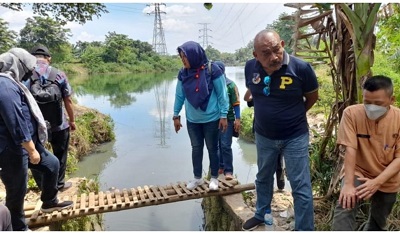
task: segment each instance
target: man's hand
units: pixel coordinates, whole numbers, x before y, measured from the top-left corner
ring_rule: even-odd
[[[227,122],[227,118],[220,118],[219,124],[219,128],[222,132],[223,133],[226,131],[228,123]]]
[[[40,161],[41,160],[40,155],[36,149],[34,144],[32,140],[28,140],[30,141],[22,142],[21,145],[28,153],[30,163],[34,164],[38,164]]]
[[[234,124],[234,128],[235,132],[239,132],[240,130],[241,124],[240,119],[235,119]]]
[[[38,164],[39,163],[41,159],[40,155],[36,149],[29,154],[29,159],[30,163],[34,164]]]
[[[176,118],[178,119],[174,119],[174,124],[175,132],[178,133],[178,132],[182,126],[181,121],[180,123],[180,118]]]
[[[380,185],[373,179],[365,178],[361,177],[357,179],[362,182],[364,183],[360,185],[356,188],[356,194],[359,199],[367,200],[370,199],[373,194],[379,189]]]
[[[74,121],[70,121],[69,123],[70,129],[71,131],[75,131],[76,129],[76,125]]]
[[[355,189],[354,184],[348,185],[350,184],[344,184],[341,190],[339,198],[339,204],[342,205],[342,208],[347,209],[351,209],[355,207],[357,200],[356,191],[356,187]]]

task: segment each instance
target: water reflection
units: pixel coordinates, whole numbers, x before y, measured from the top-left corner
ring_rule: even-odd
[[[167,132],[170,132],[168,126],[171,124],[166,124],[166,120],[170,120],[169,118],[167,119],[168,95],[168,90],[172,81],[173,80],[168,80],[170,81],[164,81],[160,84],[156,84],[154,88],[154,92],[156,101],[157,111],[158,115],[156,120],[157,122],[156,126],[160,126],[156,128],[155,129],[155,137],[160,139],[160,144],[158,144],[162,147],[168,147],[166,140]]]
[[[243,159],[243,161],[250,165],[256,164],[257,162],[257,158],[255,148],[255,143],[245,141],[239,138],[237,141],[242,151]]]
[[[95,97],[103,96],[107,96],[112,107],[119,108],[128,106],[137,101],[134,93],[139,94],[152,89],[157,84],[161,83],[165,80],[170,80],[175,79],[176,73],[165,73],[163,74],[99,74],[82,80],[78,80],[74,78],[70,79],[73,84],[75,93],[78,96],[87,95],[91,95]]]

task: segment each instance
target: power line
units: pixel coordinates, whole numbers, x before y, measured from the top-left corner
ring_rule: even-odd
[[[223,35],[227,35],[228,33],[231,29],[235,23],[241,15],[246,8],[247,8],[248,4],[245,4],[245,5],[241,10],[236,16],[235,20],[232,21],[229,27],[225,32],[224,34],[223,32]]]
[[[261,23],[266,21],[266,19],[261,19],[259,23],[254,27],[246,33],[244,34],[248,34],[249,33],[259,26]],[[271,12],[275,10],[277,7],[277,5],[275,8],[271,8],[269,12],[265,14],[267,15]]]
[[[219,34],[218,40],[224,40],[222,39],[227,38],[227,34],[226,33],[227,31],[223,34],[222,35],[220,31],[215,32],[217,33],[218,36]],[[251,16],[254,11],[258,8],[259,4],[257,4],[253,9],[254,10],[250,11],[252,12],[246,15]],[[246,17],[246,20],[251,19],[248,17]]]
[[[218,31],[221,26],[222,26],[227,17],[230,13],[234,5],[233,3],[231,6],[231,7],[228,12],[225,16],[223,20],[221,22],[217,30],[216,28],[215,30]]]
[[[226,6],[225,3],[224,3],[221,9],[217,15],[220,15],[223,10],[225,7]],[[212,23],[213,25],[215,22],[217,17],[215,17]]]
[[[216,41],[221,42],[217,44],[223,44],[223,45],[227,44],[231,44],[232,41],[228,39],[231,38],[228,33],[229,30],[227,30],[226,32],[219,37],[217,37]],[[264,22],[269,19],[263,18],[261,18],[261,19],[252,29],[248,30],[244,33],[242,33],[242,36],[247,35],[260,25],[260,24]],[[269,8],[271,9],[269,11],[264,14],[267,15],[268,15],[275,10],[276,10],[277,7],[273,8]],[[251,11],[254,12],[259,6],[259,4],[257,4],[257,6]],[[252,18],[248,17],[247,16],[246,20],[252,20]],[[250,15],[252,14],[247,14]],[[243,21],[242,24],[243,26]],[[243,39],[244,41],[244,38]]]

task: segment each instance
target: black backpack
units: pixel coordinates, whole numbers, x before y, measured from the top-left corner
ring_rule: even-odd
[[[53,127],[61,125],[63,120],[62,101],[63,100],[60,86],[56,79],[58,71],[56,68],[50,67],[50,72],[43,74],[45,80],[43,85],[40,78],[35,70],[31,78],[31,92],[36,101],[37,102],[45,120],[46,120],[50,123],[51,127]]]

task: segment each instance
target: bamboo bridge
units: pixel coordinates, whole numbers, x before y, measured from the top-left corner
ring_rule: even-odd
[[[42,203],[40,200],[35,204],[25,206],[25,215],[27,224],[31,228],[39,227],[49,225],[55,222],[90,215],[124,210],[143,207],[170,203],[213,196],[220,196],[238,193],[256,188],[254,184],[248,184],[240,185],[236,180],[228,181],[224,179],[219,179],[219,189],[216,191],[211,191],[208,189],[209,181],[205,180],[204,184],[199,186],[193,190],[187,190],[185,181],[165,186],[146,186],[121,190],[117,189],[110,191],[96,193],[92,192],[88,194],[84,193],[79,196],[75,195],[71,196],[64,196],[62,200],[70,200],[74,202],[73,208],[55,211],[51,213],[44,213],[40,210]]]

